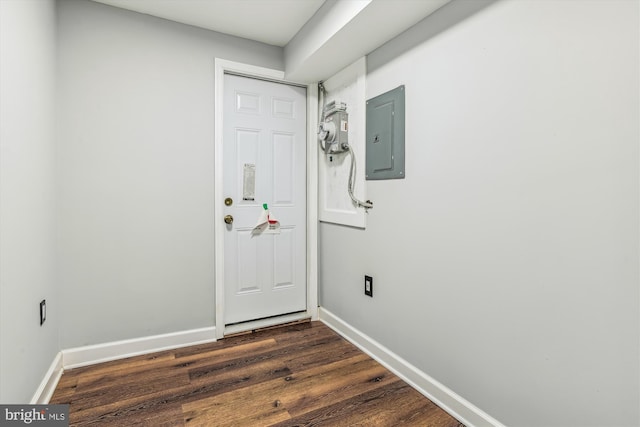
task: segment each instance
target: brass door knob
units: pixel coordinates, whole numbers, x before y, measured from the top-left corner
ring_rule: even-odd
[[[225,215],[224,220],[225,223],[228,224],[232,224],[234,219],[232,215]]]

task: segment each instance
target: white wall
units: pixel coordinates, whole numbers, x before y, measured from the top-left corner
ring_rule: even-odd
[[[60,275],[65,314],[61,329],[61,344],[64,348],[212,326],[214,322],[214,236],[213,232],[214,122],[214,57],[279,69],[283,67],[282,49],[87,1],[60,0],[59,10],[60,166]]]
[[[55,2],[46,0],[1,0],[0,6],[0,293],[0,403],[24,403],[29,402],[58,350],[58,326],[61,310],[55,282],[55,120]],[[39,304],[42,299],[47,299],[48,315],[44,326],[39,325]]]
[[[368,57],[367,98],[406,84],[406,179],[368,182],[366,195],[376,202],[365,231],[325,223],[320,226],[320,304],[505,424],[515,426],[630,426],[640,424],[639,407],[639,154],[639,13],[637,1],[532,1],[470,2],[456,0]],[[374,299],[363,296],[363,274],[374,276]]]

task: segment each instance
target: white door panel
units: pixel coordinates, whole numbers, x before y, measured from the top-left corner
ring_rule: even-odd
[[[306,89],[298,87],[231,75],[224,76],[223,150],[224,169],[223,196],[233,198],[233,205],[224,207],[224,215],[233,215],[233,224],[226,226],[224,238],[224,281],[225,297],[224,320],[226,325],[306,310]],[[256,234],[252,233],[266,202],[271,215],[280,222],[280,234]],[[245,170],[255,171],[255,181],[247,180],[254,185],[254,200],[244,200],[246,182]]]

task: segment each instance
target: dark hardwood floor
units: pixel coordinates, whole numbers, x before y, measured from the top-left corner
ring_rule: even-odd
[[[226,338],[214,343],[177,349],[70,370],[64,373],[50,403],[70,403],[70,424],[74,426],[89,425],[112,426],[339,426],[424,426],[459,427],[460,423],[386,369],[321,323],[307,322]]]

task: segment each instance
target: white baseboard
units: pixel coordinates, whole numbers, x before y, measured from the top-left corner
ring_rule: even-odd
[[[38,388],[31,399],[30,404],[48,404],[54,392],[60,378],[63,372],[62,353],[58,352],[40,384]]]
[[[320,320],[395,374],[459,421],[468,427],[482,427],[486,426],[499,427],[505,427],[504,425],[440,383],[365,334],[354,328],[328,310],[320,307],[319,312]]]
[[[69,369],[150,353],[216,341],[216,327],[211,327],[158,335],[93,345],[62,350],[62,364],[65,369]]]

